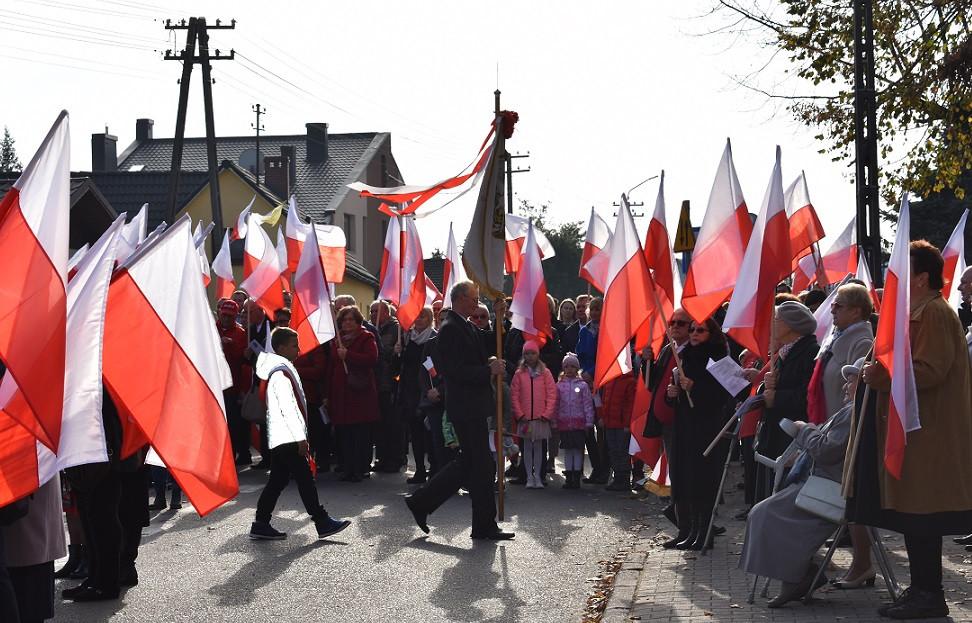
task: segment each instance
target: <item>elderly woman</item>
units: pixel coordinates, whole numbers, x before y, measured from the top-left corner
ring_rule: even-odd
[[[898,478],[887,469],[886,442],[890,420],[898,416],[889,410],[891,380],[887,370],[879,361],[865,365],[861,376],[869,391],[859,391],[855,399],[863,419],[856,458],[845,477],[850,495],[847,502],[847,520],[903,533],[909,562],[911,585],[895,602],[878,610],[881,615],[897,619],[944,617],[949,613],[942,587],[942,536],[965,533],[972,522],[972,463],[967,459],[972,445],[972,372],[959,317],[941,296],[943,259],[939,250],[924,240],[910,242],[910,342],[920,428],[906,433],[906,447]]]
[[[808,308],[798,301],[785,301],[776,308],[772,328],[776,350],[774,367],[764,376],[763,389],[765,404],[762,424],[758,435],[756,452],[771,459],[778,458],[791,442],[790,437],[780,429],[779,422],[785,418],[794,421],[807,421],[807,392],[819,347],[815,336],[816,320]],[[757,467],[756,502],[772,495],[773,472],[762,465]]]
[[[371,456],[369,428],[379,420],[378,399],[374,369],[378,359],[377,345],[374,336],[363,327],[364,318],[357,307],[351,306],[339,310],[336,320],[339,333],[338,338],[331,341],[331,355],[328,360],[328,413],[338,436],[344,473],[341,480],[359,483],[370,471]]]
[[[795,503],[803,483],[802,481],[790,485],[752,508],[749,514],[746,529],[745,541],[739,565],[746,572],[783,581],[780,594],[767,605],[772,608],[778,608],[790,601],[801,598],[808,590],[817,570],[812,560],[815,553],[836,528],[835,524],[797,507]],[[855,364],[842,366],[841,373],[845,380],[845,404],[822,426],[800,422],[795,422],[798,432],[794,440],[804,453],[799,460],[813,460],[810,474],[836,482],[840,481],[850,428],[852,405],[850,400],[854,393],[864,359],[860,358]]]

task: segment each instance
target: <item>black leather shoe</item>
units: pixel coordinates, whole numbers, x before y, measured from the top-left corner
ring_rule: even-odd
[[[899,599],[896,603],[884,612],[884,616],[897,620],[910,619],[941,618],[949,615],[949,609],[946,604],[943,591],[929,591],[911,588],[908,593],[906,598]]]
[[[671,549],[676,548],[677,544],[687,539],[689,535],[689,526],[684,531],[680,531],[676,536],[661,543],[661,546],[666,549]]]
[[[420,473],[416,473],[411,477],[406,478],[406,484],[424,484],[427,480],[427,475],[424,471]]]
[[[430,531],[427,521],[428,514],[418,508],[412,495],[404,495],[405,502],[411,513],[417,525],[424,533],[428,534]]]
[[[727,529],[723,526],[714,525],[713,528],[713,535],[716,536],[721,536],[725,534]]]
[[[958,537],[952,539],[956,544],[963,545],[972,545],[972,533],[963,537]]]
[[[123,587],[133,587],[138,585],[139,581],[137,572],[135,568],[128,570],[129,571],[122,572],[119,578],[119,585]]]
[[[108,590],[96,588],[91,586],[87,586],[81,591],[73,595],[70,599],[75,602],[79,603],[84,602],[89,602],[104,601],[118,599],[119,595],[119,590]]]
[[[690,549],[698,537],[699,526],[696,520],[692,520],[690,526],[687,536],[681,541],[675,544],[673,548],[680,550],[686,550]]]
[[[80,584],[76,586],[70,588],[62,589],[61,594],[62,598],[68,600],[73,599],[74,596],[83,592],[90,586],[89,582],[86,580]]]
[[[490,540],[494,541],[505,540],[510,540],[515,537],[515,533],[497,529],[496,531],[482,533],[474,532],[471,534],[471,538],[475,540]]]

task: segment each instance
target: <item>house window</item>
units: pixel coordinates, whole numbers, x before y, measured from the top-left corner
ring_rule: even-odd
[[[355,217],[351,214],[343,214],[344,221],[343,226],[347,241],[347,251],[352,253],[356,252],[356,247],[355,243],[356,239],[355,222]]]

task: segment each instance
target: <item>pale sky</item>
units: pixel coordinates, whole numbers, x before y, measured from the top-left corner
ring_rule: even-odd
[[[305,122],[328,122],[332,132],[391,131],[393,151],[407,183],[430,183],[459,172],[474,156],[490,125],[498,71],[504,107],[519,112],[520,120],[508,150],[532,155],[515,163],[532,169],[513,178],[516,197],[549,204],[552,221],[587,220],[592,204],[613,227],[613,201],[638,182],[665,169],[669,229],[674,231],[681,199],[691,199],[693,224],[699,226],[726,136],[732,139],[736,167],[750,211],[758,212],[772,168],[775,145],[782,146],[784,187],[805,169],[812,199],[828,234],[835,237],[854,214],[854,191],[848,163],[833,163],[814,139],[815,129],[804,127],[761,96],[737,86],[732,78],[762,65],[768,53],[753,42],[699,34],[722,25],[723,19],[701,17],[715,0],[589,3],[570,0],[535,2],[376,1],[332,2],[202,1],[164,5],[148,0],[6,0],[0,8],[0,57],[7,84],[0,108],[0,124],[9,126],[25,164],[62,107],[72,114],[72,170],[90,169],[90,134],[108,130],[119,137],[119,152],[133,140],[136,117],[154,118],[156,138],[174,135],[180,63],[162,61],[160,51],[184,45],[183,31],[174,42],[163,21],[188,17],[183,4],[209,20],[237,18],[237,30],[211,31],[212,47],[238,50],[238,60],[213,63],[217,135],[251,134],[251,105],[259,102],[270,110],[263,120],[267,134],[303,134]],[[419,224],[426,254],[443,247],[450,219],[461,244],[472,208],[458,203]],[[187,136],[205,135],[199,67],[192,79]],[[644,201],[648,217],[636,220],[644,230],[657,193],[657,179],[634,191],[632,201]],[[782,79],[784,64],[774,64],[767,79]]]

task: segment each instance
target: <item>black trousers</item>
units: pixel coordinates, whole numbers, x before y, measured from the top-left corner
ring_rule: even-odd
[[[424,414],[416,407],[404,407],[402,410],[402,417],[408,424],[409,438],[415,465],[415,470],[416,474],[426,473],[426,455],[431,455],[431,447],[432,443],[430,431],[425,427]]]
[[[337,435],[340,455],[340,464],[347,475],[360,477],[369,472],[371,459],[370,424],[344,424],[334,426]]]
[[[140,543],[142,527],[148,524],[148,477],[144,468],[130,472],[109,471],[105,477],[88,491],[78,493],[79,513],[86,540],[89,559],[89,584],[106,591],[118,591],[120,574],[134,571]]]
[[[241,406],[239,400],[239,394],[234,390],[224,390],[224,403],[226,408],[227,420],[231,443],[235,458],[243,457],[246,461],[250,459],[249,449],[250,445],[249,433],[250,429],[250,423],[243,419],[241,415]]]
[[[299,493],[305,509],[315,522],[325,519],[327,515],[319,500],[316,487],[307,460],[298,454],[298,444],[294,442],[275,447],[270,452],[271,467],[268,481],[258,500],[256,514],[256,521],[269,523],[272,513],[280,495],[292,478],[296,481]]]
[[[755,458],[755,453],[753,445],[754,437],[747,437],[739,441],[741,459],[744,470],[744,494],[745,504],[751,507],[756,501],[757,464]]]
[[[19,611],[17,598],[13,582],[8,571],[5,560],[5,551],[3,533],[4,532],[0,531],[0,620],[5,621],[19,621]]]
[[[320,415],[320,404],[308,403],[308,441],[319,470],[326,471],[330,469],[331,457],[331,424],[325,424]]]
[[[935,535],[920,535],[912,533],[903,535],[908,556],[911,578],[911,585],[923,590],[935,592],[942,592],[942,537]]]
[[[404,429],[400,411],[394,403],[394,392],[382,391],[378,393],[379,403],[379,409],[381,420],[375,426],[375,453],[379,464],[385,467],[401,467],[405,462],[406,455]]]
[[[586,446],[587,452],[592,468],[592,474],[607,476],[610,468],[605,430],[602,426],[596,426],[588,431],[586,437]]]
[[[485,419],[456,417],[452,422],[460,447],[458,456],[440,469],[430,481],[412,494],[412,498],[419,509],[431,514],[464,485],[469,489],[472,506],[472,531],[482,533],[491,532],[498,529],[495,519],[496,511],[493,487],[495,467],[488,441],[488,427]]]

